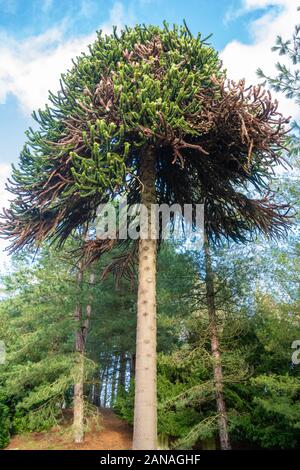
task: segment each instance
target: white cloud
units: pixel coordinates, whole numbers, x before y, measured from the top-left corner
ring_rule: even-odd
[[[9,265],[9,256],[7,252],[6,253],[5,248],[7,245],[6,241],[0,240],[0,274],[4,272],[7,268]]]
[[[67,40],[64,37],[67,19],[58,26],[47,31],[41,35],[28,38],[20,42],[4,34],[0,35],[0,103],[5,103],[8,94],[14,95],[18,100],[24,112],[29,113],[33,110],[43,106],[47,100],[49,88],[55,92],[59,87],[59,78],[61,74],[71,67],[71,59],[81,54],[96,37],[95,33]],[[110,33],[113,25],[120,27],[133,21],[133,17],[125,12],[122,3],[116,2],[111,9],[108,20],[98,27],[106,34]]]
[[[5,185],[6,181],[10,174],[10,166],[7,164],[0,164],[0,211],[2,212],[3,207],[7,207],[8,205],[8,198],[9,194],[5,189]]]
[[[264,8],[269,6],[280,5],[278,6],[287,5],[296,5],[297,2],[294,0],[244,0],[244,8],[247,10],[262,8]]]
[[[226,24],[233,21],[242,16],[254,10],[260,9],[264,9],[268,7],[276,7],[274,6],[281,7],[290,4],[296,0],[241,0],[241,5],[238,9],[236,6],[231,5],[228,9],[225,15],[224,19],[224,23]]]
[[[257,20],[250,22],[250,32],[252,39],[252,43],[248,44],[244,44],[236,40],[229,43],[224,49],[221,54],[224,65],[227,68],[229,77],[236,80],[244,77],[249,84],[255,84],[259,82],[256,72],[257,68],[261,67],[265,74],[272,76],[276,75],[275,64],[279,58],[277,54],[271,52],[271,48],[274,44],[278,34],[284,38],[290,38],[293,31],[293,26],[297,21],[297,11],[298,0],[244,0],[239,15],[258,8],[268,7],[276,5],[282,7],[279,9],[267,9]],[[300,119],[300,109],[293,101],[287,99],[281,95],[277,95],[280,105],[279,110],[286,116],[292,115],[295,118]],[[280,61],[285,61],[281,56]]]
[[[58,88],[60,74],[66,70],[71,64],[71,58],[80,54],[93,37],[87,37],[65,41],[63,39],[63,32],[59,29],[52,29],[41,35],[36,37],[30,38],[20,43],[11,39],[5,42],[0,46],[0,101],[5,102],[6,98],[9,93],[13,94],[19,101],[24,111],[29,112],[44,105],[47,99],[49,89],[56,91]]]
[[[6,164],[0,164],[0,212],[2,213],[3,208],[8,206],[9,193],[5,190],[5,184],[10,174],[10,166]],[[7,244],[5,241],[0,239],[0,272],[3,268],[4,264],[8,262],[8,257],[6,252],[4,251]]]
[[[123,27],[126,23],[128,26],[134,24],[136,20],[134,15],[131,10],[125,11],[123,4],[117,0],[110,11],[108,20],[101,25],[100,27],[105,35],[111,32],[113,26],[117,26],[119,28]]]

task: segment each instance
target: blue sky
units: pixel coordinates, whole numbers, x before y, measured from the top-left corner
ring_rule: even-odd
[[[1,27],[7,32],[13,34],[15,38],[22,39],[29,36],[41,34],[46,30],[57,24],[66,22],[66,37],[77,36],[81,34],[87,34],[98,28],[101,24],[106,22],[115,3],[115,1],[89,0],[0,0],[1,14]],[[224,23],[224,19],[230,12],[237,11],[241,6],[241,0],[191,0],[186,2],[178,0],[137,0],[135,1],[123,1],[122,5],[128,19],[134,22],[142,22],[160,24],[164,18],[171,23],[181,22],[184,17],[194,32],[199,30],[206,34],[214,31],[214,45],[219,49],[223,48],[226,43],[235,38],[247,41],[249,37],[247,23],[260,15],[258,8],[248,12],[241,21],[237,21],[229,25]]]
[[[213,33],[211,43],[219,51],[230,76],[234,79],[245,78],[250,84],[257,81],[255,71],[259,66],[269,73],[274,73],[274,62],[278,58],[269,51],[278,33],[287,38],[296,19],[297,0],[116,0],[0,0],[0,137],[1,141],[0,160],[0,207],[7,205],[8,196],[4,190],[4,183],[10,171],[10,164],[17,161],[20,150],[24,142],[24,132],[31,123],[31,109],[42,107],[46,101],[48,88],[56,91],[60,74],[70,66],[70,59],[81,52],[94,38],[94,30],[101,29],[109,34],[113,24],[121,27],[125,24],[146,23],[162,24],[163,20],[180,23],[184,17],[193,33],[201,31],[204,36]],[[293,105],[280,97],[283,113],[298,117],[298,111]],[[5,245],[0,240],[0,270],[5,257],[1,251]]]

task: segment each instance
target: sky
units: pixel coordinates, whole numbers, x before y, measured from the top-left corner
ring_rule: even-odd
[[[230,78],[235,79],[245,78],[248,84],[255,84],[259,81],[256,75],[257,68],[261,67],[266,74],[275,75],[275,62],[279,59],[271,50],[277,35],[289,39],[294,24],[300,21],[300,14],[297,10],[300,0],[41,0],[0,0],[0,210],[8,205],[9,195],[5,189],[5,182],[10,173],[11,164],[16,163],[25,140],[24,132],[33,122],[31,115],[33,109],[42,108],[47,101],[49,89],[55,92],[59,88],[59,76],[70,67],[72,58],[80,55],[95,38],[95,31],[100,29],[105,33],[110,33],[114,24],[118,27],[140,23],[161,25],[165,19],[169,24],[181,23],[184,18],[194,34],[200,32],[205,36],[213,33],[210,43],[220,52],[221,58]],[[279,96],[280,109],[285,115],[300,119],[300,112],[293,103]],[[8,258],[4,251],[5,243],[0,240],[0,271],[8,264]]]

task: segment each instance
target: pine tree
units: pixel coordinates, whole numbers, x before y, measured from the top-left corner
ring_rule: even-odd
[[[76,326],[73,317],[76,299],[74,277],[66,252],[59,254],[45,244],[34,264],[30,260],[29,254],[25,253],[13,260],[13,272],[4,276],[5,296],[0,305],[1,318],[0,325],[1,335],[7,346],[7,363],[1,371],[3,390],[11,406],[10,412],[14,429],[21,432],[43,430],[56,424],[62,416],[63,406],[78,374],[74,352],[74,341]]]
[[[216,398],[217,410],[219,414],[218,420],[219,424],[220,445],[222,450],[228,450],[231,448],[228,428],[228,420],[224,395],[223,390],[224,386],[222,364],[216,318],[215,291],[214,278],[208,241],[206,240],[204,245],[206,274],[206,292],[210,329],[210,333],[211,349],[214,362],[214,378],[216,393]]]
[[[185,203],[195,204],[204,202],[208,236],[214,241],[224,237],[245,241],[258,229],[270,235],[281,234],[288,223],[287,206],[274,202],[268,192],[268,182],[273,166],[281,163],[281,152],[286,120],[277,115],[277,106],[260,86],[246,89],[243,81],[237,83],[227,82],[217,54],[200,35],[193,37],[186,25],[171,29],[165,24],[164,29],[154,26],[138,26],[104,37],[100,34],[88,53],[78,57],[71,71],[62,76],[61,89],[57,95],[50,94],[51,105],[33,115],[41,129],[27,131],[28,141],[21,155],[19,168],[15,168],[10,189],[16,197],[9,210],[5,212],[1,233],[12,240],[14,250],[49,237],[65,241],[73,231],[94,219],[99,204],[115,200],[125,193],[131,203],[141,202],[148,208],[156,202],[171,204],[175,202],[183,208]],[[156,231],[149,214],[144,222],[149,231],[140,239],[138,253],[139,275],[135,380],[136,387],[134,441],[134,449],[156,449],[156,443]],[[100,239],[87,243],[86,250],[92,259],[111,249],[117,241]],[[245,190],[251,184],[262,196],[256,199],[245,196]]]

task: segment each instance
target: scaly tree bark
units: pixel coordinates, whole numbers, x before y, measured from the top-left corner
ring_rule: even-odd
[[[152,147],[147,147],[140,163],[140,178],[143,185],[143,191],[141,197],[141,202],[147,209],[147,219],[140,229],[142,234],[148,227],[148,235],[144,240],[142,235],[139,242],[139,271],[137,321],[136,356],[135,377],[135,394],[133,450],[157,449],[157,400],[156,377],[156,256],[157,246],[155,221],[151,221],[151,206],[156,203],[155,178],[155,153]]]
[[[223,375],[220,348],[218,335],[215,300],[214,277],[208,240],[206,239],[204,244],[205,258],[206,280],[206,285],[207,303],[210,327],[210,334],[211,348],[213,360],[213,370],[215,386],[216,400],[217,410],[219,414],[218,420],[220,444],[222,450],[227,450],[231,449],[230,440],[228,430],[228,420],[223,390]]]

